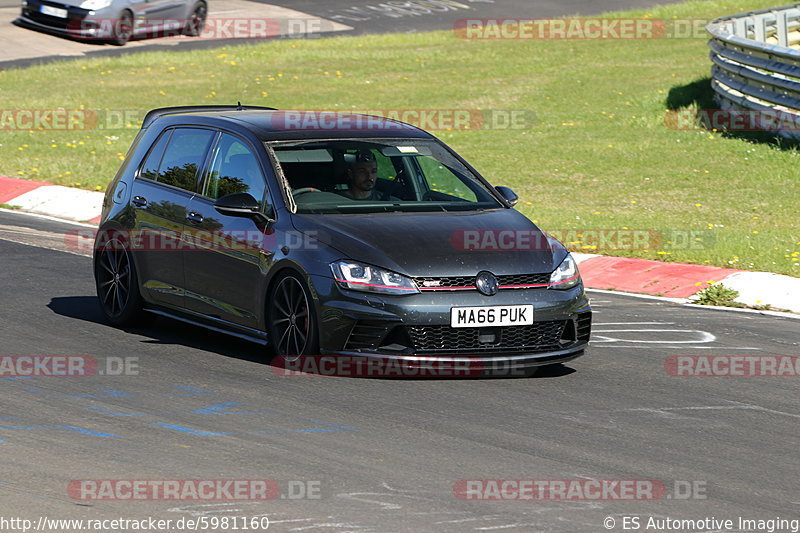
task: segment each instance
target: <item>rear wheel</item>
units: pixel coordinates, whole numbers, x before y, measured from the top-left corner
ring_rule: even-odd
[[[98,251],[95,266],[95,275],[97,294],[104,314],[109,322],[116,326],[132,325],[141,321],[144,316],[143,303],[139,290],[137,273],[127,243],[118,237],[111,235],[101,243],[101,247]]]
[[[273,354],[277,356],[288,356],[311,355],[315,354],[319,351],[317,326],[312,298],[303,281],[292,273],[281,274],[270,291],[268,304],[268,312],[269,336]]]

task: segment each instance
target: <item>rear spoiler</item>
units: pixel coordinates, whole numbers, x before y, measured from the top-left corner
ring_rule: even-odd
[[[244,106],[239,104],[237,105],[209,105],[187,106],[178,106],[153,109],[146,114],[141,127],[142,130],[146,129],[154,120],[162,116],[176,114],[198,112],[221,111],[263,110],[268,110],[273,111],[277,109],[271,107],[253,106]]]

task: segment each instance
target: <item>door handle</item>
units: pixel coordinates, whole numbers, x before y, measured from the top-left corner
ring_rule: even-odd
[[[132,202],[135,206],[139,207],[143,207],[147,206],[148,202],[147,199],[141,196],[135,196],[132,198]]]
[[[192,222],[197,223],[202,223],[204,219],[204,218],[201,214],[194,212],[189,212],[186,217],[186,218]]]

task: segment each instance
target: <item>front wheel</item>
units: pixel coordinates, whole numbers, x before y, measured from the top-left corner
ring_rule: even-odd
[[[129,248],[125,242],[116,236],[110,236],[102,245],[98,252],[95,267],[95,275],[97,294],[104,314],[108,322],[116,326],[132,325],[140,321],[144,317],[143,304],[138,285],[138,278]]]
[[[207,8],[205,2],[200,2],[195,5],[191,14],[184,27],[183,33],[188,36],[194,36],[192,37],[200,36],[204,28],[207,16]]]
[[[292,273],[281,274],[270,290],[267,313],[270,344],[273,354],[277,356],[288,356],[315,355],[319,349],[317,326],[312,298],[303,281]]]
[[[134,23],[132,14],[126,10],[120,15],[119,19],[114,22],[112,30],[111,43],[115,45],[122,46],[126,44],[132,37],[133,33],[133,27]]]

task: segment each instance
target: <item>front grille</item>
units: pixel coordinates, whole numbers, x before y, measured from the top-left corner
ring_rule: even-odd
[[[414,279],[420,289],[424,291],[463,290],[476,290],[476,276],[458,276],[456,277],[418,277]],[[498,276],[498,283],[501,290],[508,289],[523,289],[546,288],[549,283],[550,277],[550,273],[535,274],[504,275]]]
[[[531,274],[513,275],[499,276],[498,279],[500,287],[518,286],[523,285],[539,285],[548,286],[551,275],[550,273],[543,273],[541,274]]]
[[[407,329],[414,347],[415,353],[423,354],[430,353],[476,353],[496,351],[548,351],[560,348],[559,340],[565,327],[565,320],[536,322],[531,325],[482,328],[453,328],[449,326],[408,326]],[[481,342],[480,337],[494,336],[493,342]]]

